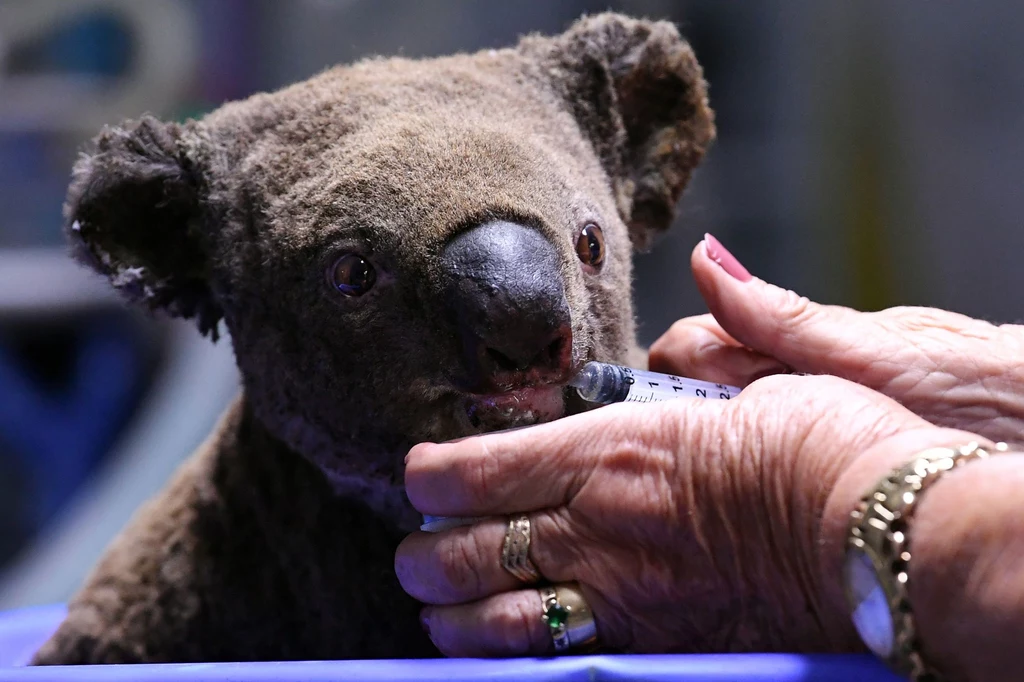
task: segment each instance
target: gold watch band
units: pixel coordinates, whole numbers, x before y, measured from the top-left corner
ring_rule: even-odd
[[[918,454],[911,462],[887,476],[862,498],[851,516],[844,566],[844,584],[857,630],[867,646],[897,672],[917,682],[942,679],[924,662],[916,636],[916,628],[908,593],[908,575],[911,553],[908,523],[924,491],[945,473],[972,461],[987,458],[990,452],[975,442],[960,447],[928,449]],[[1004,452],[1008,446],[999,442],[993,451]]]

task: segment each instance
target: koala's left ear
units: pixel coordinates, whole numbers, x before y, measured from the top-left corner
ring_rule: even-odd
[[[202,138],[192,124],[164,123],[150,116],[105,129],[76,163],[65,207],[65,229],[75,257],[107,278],[128,300],[184,318],[195,318],[201,332],[216,337],[216,327],[222,315],[210,289],[208,244],[204,233],[206,178],[201,168]]]
[[[699,163],[716,135],[702,70],[689,45],[670,22],[638,20],[607,12],[578,20],[566,33],[551,39],[527,39],[522,46],[530,51],[540,49],[551,78],[587,134],[615,186],[619,206],[637,248],[646,248],[655,234],[668,228],[674,218],[676,205],[695,168]]]

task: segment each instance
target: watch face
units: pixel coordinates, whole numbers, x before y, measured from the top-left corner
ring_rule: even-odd
[[[844,569],[844,574],[848,597],[852,610],[852,618],[859,635],[871,651],[885,660],[892,654],[894,642],[893,626],[885,592],[878,579],[874,565],[868,554],[858,548],[851,548],[847,551]]]

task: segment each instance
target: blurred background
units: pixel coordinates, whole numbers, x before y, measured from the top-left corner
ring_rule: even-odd
[[[648,344],[676,318],[704,311],[687,271],[689,252],[705,230],[717,234],[754,273],[818,300],[870,309],[906,304],[940,306],[1000,323],[1022,318],[1024,279],[1018,260],[1024,245],[1024,3],[841,2],[676,0],[487,2],[468,0],[0,0],[0,609],[64,600],[72,593],[113,535],[205,436],[239,385],[228,344],[203,341],[191,325],[148,317],[122,307],[99,281],[66,258],[60,233],[61,204],[76,151],[103,125],[148,112],[171,120],[200,115],[226,101],[309,77],[326,67],[372,54],[426,56],[509,45],[523,32],[559,32],[581,13],[611,9],[676,21],[705,67],[721,136],[688,192],[676,229],[638,262],[637,295],[642,340]]]

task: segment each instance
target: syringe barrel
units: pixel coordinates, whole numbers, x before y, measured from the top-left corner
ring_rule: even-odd
[[[602,404],[621,402],[657,402],[684,397],[691,397],[711,399],[730,399],[739,394],[740,389],[730,386],[619,366],[607,363],[589,362],[577,376],[570,382],[584,400]]]

